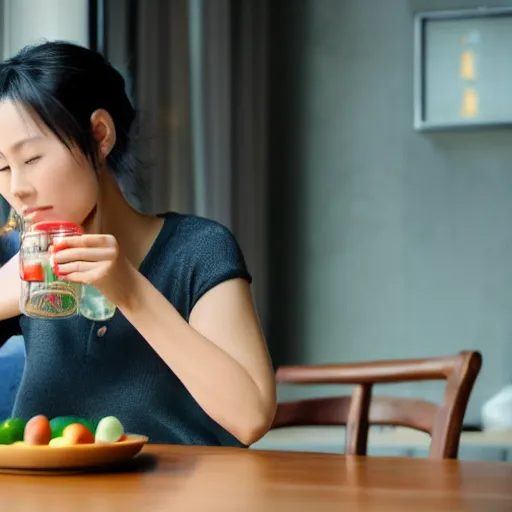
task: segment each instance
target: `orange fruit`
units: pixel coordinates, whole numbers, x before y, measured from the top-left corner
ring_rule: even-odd
[[[82,424],[78,423],[74,423],[69,425],[64,429],[62,434],[62,438],[71,444],[91,444],[95,442],[94,436],[90,430]]]

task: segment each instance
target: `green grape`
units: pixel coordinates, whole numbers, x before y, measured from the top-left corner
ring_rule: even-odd
[[[110,417],[105,417],[100,420],[96,428],[95,439],[96,442],[114,443],[118,441],[122,437],[124,433],[124,429],[121,423],[117,418],[113,416],[108,416]]]
[[[0,445],[4,444],[12,444],[19,441],[23,441],[24,435],[25,424],[26,424],[23,420],[16,418],[10,418],[0,423]]]

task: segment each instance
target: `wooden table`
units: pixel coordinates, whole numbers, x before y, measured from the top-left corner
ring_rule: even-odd
[[[139,457],[125,469],[98,474],[51,476],[0,475],[0,507],[1,511],[30,512],[35,511],[67,512],[71,510],[93,512],[131,511],[174,512],[200,511],[245,512],[303,512],[343,511],[414,512],[473,511],[512,512],[512,463],[433,461],[422,459],[368,457],[362,458],[325,454],[259,451],[237,449],[148,445]]]

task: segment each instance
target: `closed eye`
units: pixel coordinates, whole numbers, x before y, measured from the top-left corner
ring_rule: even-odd
[[[25,162],[25,164],[30,165],[34,163],[40,159],[40,156],[36,156],[32,158],[31,158]]]
[[[5,166],[1,168],[0,167],[0,172],[4,171],[8,171],[10,168],[9,166]]]

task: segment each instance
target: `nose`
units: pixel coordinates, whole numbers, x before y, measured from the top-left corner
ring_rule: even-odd
[[[25,173],[18,172],[15,170],[11,170],[11,182],[10,191],[12,196],[16,198],[21,202],[27,204],[30,202],[29,200],[31,196],[35,195],[35,190],[33,186],[23,175]]]

